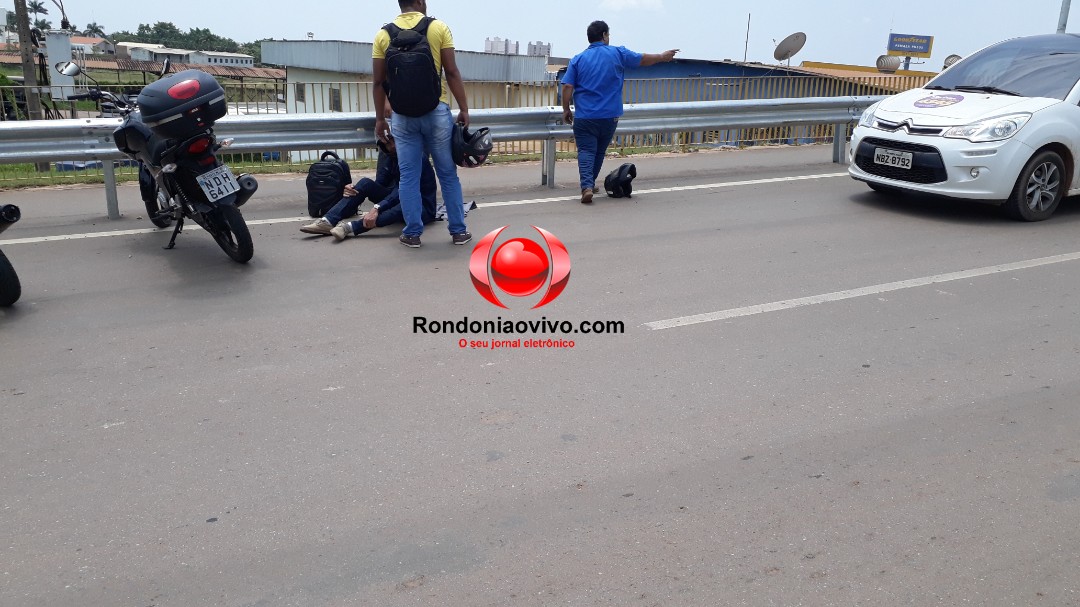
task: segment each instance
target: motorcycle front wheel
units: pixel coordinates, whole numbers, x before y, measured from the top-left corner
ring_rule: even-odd
[[[232,259],[240,263],[245,263],[253,257],[253,243],[247,226],[239,209],[233,206],[223,205],[206,214],[207,224],[214,239],[226,254]]]
[[[21,285],[13,267],[1,250],[0,252],[0,307],[7,307],[12,305],[21,297]]]

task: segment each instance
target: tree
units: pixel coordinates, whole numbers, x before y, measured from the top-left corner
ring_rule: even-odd
[[[105,32],[103,27],[95,22],[90,22],[92,23],[87,24],[83,31],[83,35],[90,37],[98,37],[105,38]]]
[[[51,22],[45,19],[37,19],[34,23],[33,27],[43,32],[53,28]]]
[[[241,44],[238,52],[252,56],[255,65],[259,65],[262,63],[261,58],[261,54],[262,42],[265,40],[272,40],[268,38],[269,39],[263,39],[252,42]]]
[[[37,18],[39,14],[48,15],[48,9],[46,8],[41,0],[30,0],[27,4],[27,8],[28,12],[34,15],[35,19]]]

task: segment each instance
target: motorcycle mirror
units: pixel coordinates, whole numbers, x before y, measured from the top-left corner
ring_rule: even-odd
[[[163,60],[163,66],[161,71],[158,78],[164,77],[169,71],[171,64],[169,57]]]
[[[82,70],[80,66],[72,61],[66,62],[59,62],[54,65],[55,69],[61,74],[71,77],[81,74]]]

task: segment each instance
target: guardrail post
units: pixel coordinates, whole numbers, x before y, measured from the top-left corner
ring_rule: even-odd
[[[833,160],[834,163],[846,164],[846,160],[847,128],[847,123],[842,124],[834,124]]]
[[[555,188],[555,180],[554,176],[556,159],[556,142],[553,138],[543,141],[542,160],[542,174],[541,185],[546,185],[550,188]]]
[[[108,216],[109,219],[120,219],[121,216],[118,207],[118,199],[116,185],[115,166],[115,162],[111,160],[107,160],[103,162],[103,168]]]

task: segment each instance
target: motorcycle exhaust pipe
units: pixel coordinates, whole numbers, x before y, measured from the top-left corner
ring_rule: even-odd
[[[237,177],[237,181],[241,189],[237,194],[235,206],[239,207],[246,203],[258,189],[258,182],[251,174],[242,174]]]
[[[2,233],[11,225],[20,220],[21,216],[21,212],[18,206],[11,204],[4,205],[0,205],[0,233]]]

